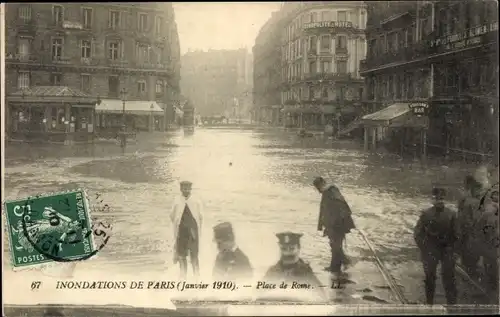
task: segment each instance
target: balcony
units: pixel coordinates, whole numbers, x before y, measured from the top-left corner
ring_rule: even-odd
[[[145,69],[153,69],[164,70],[169,69],[168,64],[164,63],[152,62],[142,62],[138,61],[134,63],[134,65],[136,68]]]
[[[305,75],[303,80],[311,82],[316,81],[335,81],[352,80],[354,76],[350,73],[310,73]]]
[[[336,47],[335,49],[335,53],[338,54],[346,55],[348,54],[348,50],[347,47]]]
[[[39,56],[34,54],[29,54],[25,55],[19,54],[7,54],[5,58],[6,63],[31,63],[38,62],[39,58]]]
[[[60,64],[65,65],[72,64],[71,58],[63,56],[51,56],[51,62],[54,64]]]
[[[353,30],[355,29],[353,23],[349,21],[324,21],[322,22],[313,22],[304,24],[303,29],[304,31],[315,30],[321,30],[328,29],[328,31],[332,32],[349,30]]]
[[[98,66],[100,61],[98,59],[94,58],[80,58],[80,62],[82,66]]]
[[[108,59],[107,61],[107,65],[108,67],[121,68],[129,67],[129,62],[125,60],[119,59],[111,60],[113,59]]]

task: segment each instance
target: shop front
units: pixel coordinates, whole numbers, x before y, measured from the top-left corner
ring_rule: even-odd
[[[7,96],[6,118],[8,140],[19,141],[46,142],[70,144],[77,142],[91,142],[94,137],[94,115],[97,98],[71,88],[63,86],[40,86],[21,90]]]
[[[100,136],[109,134],[113,135],[120,131],[134,132],[145,131],[151,132],[156,131],[163,131],[164,117],[164,110],[160,107],[156,101],[125,101],[117,99],[101,99],[96,106],[96,127]]]
[[[364,146],[365,150],[377,150],[381,145],[390,152],[397,153],[403,157],[408,155],[416,158],[420,156],[425,160],[427,153],[428,111],[429,107],[427,103],[419,102],[409,103],[396,103],[374,113],[363,116],[362,119],[364,127]]]

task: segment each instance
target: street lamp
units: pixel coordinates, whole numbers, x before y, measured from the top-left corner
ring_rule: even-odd
[[[122,101],[122,131],[121,146],[124,148],[126,145],[126,121],[125,106],[126,96],[127,92],[125,88],[120,89],[120,93]]]

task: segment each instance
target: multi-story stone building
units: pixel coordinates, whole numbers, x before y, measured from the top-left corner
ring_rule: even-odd
[[[260,30],[256,38],[253,50],[254,61],[253,62],[253,100],[254,104],[253,111],[253,121],[269,123],[273,125],[282,125],[282,120],[281,83],[281,45],[280,45],[282,29],[281,24],[281,11],[273,12],[271,17]]]
[[[195,108],[197,113],[203,117],[212,116],[223,115],[236,118],[246,116],[250,108],[252,97],[252,91],[251,56],[246,49],[242,48],[237,50],[226,50],[190,51],[180,57],[182,61],[181,76],[181,88],[183,96],[191,102]]]
[[[160,105],[171,103],[172,90],[178,90],[179,73],[177,73],[179,57],[171,54],[178,54],[178,43],[171,5],[161,5],[154,3],[90,3],[86,4],[72,3],[15,3],[6,5],[6,85],[7,95],[6,117],[8,132],[69,134],[74,133],[92,133],[100,128],[120,127],[124,122],[128,128],[143,129],[160,129],[164,125],[165,113]]]
[[[467,153],[471,154],[492,152],[498,139],[494,132],[498,130],[498,50],[497,46],[498,26],[497,4],[493,1],[405,1],[399,2],[368,2],[368,22],[366,31],[368,43],[367,60],[362,62],[362,73],[366,81],[367,97],[366,110],[372,112],[384,109],[365,118],[365,146],[369,147],[370,142],[374,148],[379,140],[404,153],[409,146],[412,152],[436,151],[440,154]],[[412,114],[411,107],[425,111],[426,115],[419,117]]]
[[[281,100],[284,105],[285,125],[296,127],[321,127],[329,122],[338,129],[356,117],[361,98],[364,84],[359,72],[359,61],[365,58],[366,46],[364,31],[367,17],[365,7],[362,1],[338,1],[332,2],[320,1],[314,2],[286,3],[282,8],[284,17],[282,23],[281,43],[282,79]]]

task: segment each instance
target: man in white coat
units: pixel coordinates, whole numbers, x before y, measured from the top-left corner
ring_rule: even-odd
[[[185,279],[187,274],[187,256],[189,255],[194,274],[197,278],[199,274],[199,247],[202,224],[202,205],[201,201],[192,196],[191,191],[192,187],[192,183],[188,181],[183,181],[179,184],[182,195],[175,199],[170,216],[173,225],[174,237],[174,263],[180,262],[181,279]]]

